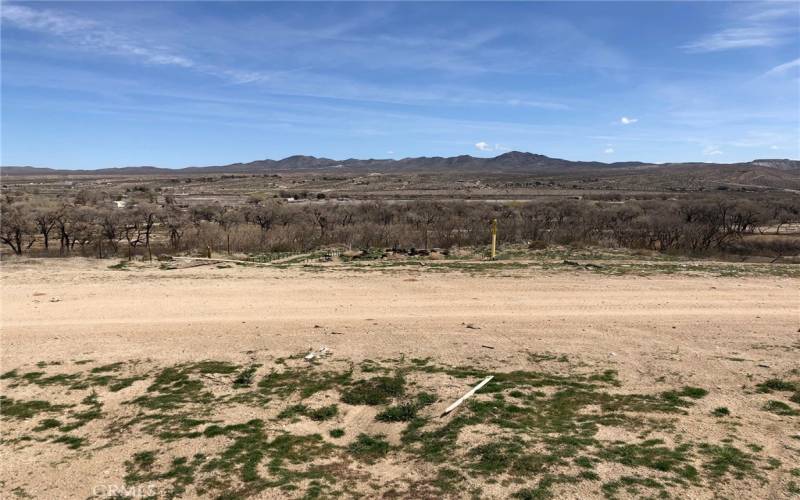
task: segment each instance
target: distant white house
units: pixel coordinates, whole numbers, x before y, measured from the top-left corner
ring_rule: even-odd
[[[114,202],[115,203],[117,208],[121,209],[126,207],[127,203],[125,200],[119,200]]]

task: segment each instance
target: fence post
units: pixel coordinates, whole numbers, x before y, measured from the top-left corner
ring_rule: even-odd
[[[493,261],[496,257],[496,249],[497,227],[497,218],[492,219],[491,226],[492,240],[491,245],[491,258]]]

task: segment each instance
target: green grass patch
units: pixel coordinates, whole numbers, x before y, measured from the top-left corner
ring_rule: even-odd
[[[729,475],[737,479],[742,479],[749,476],[755,477],[759,477],[756,467],[756,458],[752,455],[728,444],[718,445],[703,443],[698,446],[699,450],[706,458],[703,468],[711,478],[718,479],[723,477]]]
[[[282,419],[291,418],[295,418],[299,416],[304,416],[319,422],[329,420],[335,417],[338,413],[338,406],[335,404],[312,409],[303,404],[296,404],[288,407],[278,414],[278,418]]]
[[[756,385],[757,391],[763,393],[770,393],[774,391],[782,392],[790,392],[800,390],[797,383],[773,378],[765,381]]]
[[[54,443],[61,443],[66,445],[70,449],[74,450],[80,448],[88,441],[84,438],[65,434],[52,439]]]
[[[619,490],[623,489],[628,492],[631,496],[638,497],[642,496],[641,491],[642,488],[664,492],[666,486],[661,482],[653,478],[625,475],[617,479],[604,483],[601,488],[607,498],[611,499],[616,498]],[[663,498],[663,494],[657,495]]]
[[[361,432],[357,437],[348,447],[350,454],[360,460],[368,463],[372,463],[376,460],[385,456],[390,451],[390,444],[385,440],[383,435],[370,436]]]
[[[376,415],[376,420],[386,422],[407,422],[413,420],[417,414],[417,404],[407,402],[395,406],[391,406],[385,409]]]
[[[310,464],[313,460],[329,456],[333,450],[333,446],[324,442],[320,434],[300,435],[280,434],[270,439],[264,431],[262,420],[252,420],[244,424],[237,424],[217,428],[214,435],[224,434],[232,440],[229,446],[216,456],[210,458],[201,469],[205,472],[236,476],[243,486],[236,488],[226,488],[220,496],[231,497],[246,496],[267,488],[290,486],[307,479],[322,479],[333,480],[322,468]],[[264,460],[270,477],[263,477],[258,473],[260,463]],[[298,467],[303,463],[306,467]]]
[[[204,384],[198,379],[197,375],[230,374],[237,371],[240,367],[231,363],[214,361],[202,361],[195,363],[180,365],[163,369],[156,377],[153,382],[147,389],[147,394],[136,398],[130,402],[146,408],[156,410],[174,410],[186,404],[207,404],[214,400],[214,395],[204,389]]]
[[[769,400],[763,407],[764,410],[777,415],[786,416],[796,416],[800,413],[789,405],[781,401],[773,400]]]
[[[379,405],[388,403],[392,399],[402,396],[404,392],[405,381],[402,376],[389,377],[385,376],[380,376],[369,379],[356,381],[344,390],[341,395],[341,400],[345,403],[352,405]]]
[[[64,405],[54,405],[46,401],[40,400],[16,400],[4,396],[0,396],[0,415],[7,418],[23,420],[34,417],[40,413],[53,412],[60,412],[68,406]]]
[[[338,372],[319,369],[313,366],[302,369],[287,368],[282,371],[273,371],[263,377],[258,384],[259,393],[264,396],[274,396],[285,398],[293,394],[298,393],[301,399],[305,399],[319,392],[336,389],[349,383],[352,375],[352,370]]]
[[[260,365],[256,364],[248,367],[244,370],[239,373],[233,382],[233,387],[239,389],[249,387],[252,385],[255,374],[257,370]]]
[[[726,407],[718,407],[713,410],[712,410],[711,414],[716,417],[725,417],[730,415],[730,410]]]
[[[165,471],[156,470],[157,451],[144,451],[135,453],[131,459],[125,462],[126,474],[124,478],[126,485],[133,485],[141,483],[151,483],[157,481],[162,481],[170,484],[169,491],[164,492],[166,498],[173,498],[184,495],[188,486],[194,483],[197,470],[205,460],[202,454],[196,454],[191,461],[186,457],[173,457]]]
[[[93,368],[87,373],[80,372],[68,374],[64,373],[47,376],[46,372],[36,371],[19,374],[14,370],[8,373],[8,378],[15,380],[10,387],[15,387],[22,384],[33,384],[41,387],[62,386],[70,390],[83,390],[98,386],[107,386],[113,392],[121,390],[146,377],[146,375],[135,375],[127,377],[121,377],[116,374],[124,367],[124,363],[115,363]]]
[[[701,399],[709,393],[705,389],[694,387],[685,386],[679,391],[667,391],[662,393],[662,398],[667,401],[676,406],[689,406],[686,401],[681,398]]]
[[[55,428],[59,427],[63,424],[60,420],[51,418],[46,418],[41,420],[37,426],[33,428],[33,432],[34,431],[38,432]]]
[[[93,373],[116,372],[122,369],[125,363],[119,362],[110,364],[104,365],[92,368],[89,372]]]
[[[99,419],[102,415],[102,405],[97,398],[97,394],[94,392],[82,400],[81,404],[89,407],[82,411],[72,413],[69,417],[73,420],[65,424],[58,429],[65,433],[81,427],[93,420]]]
[[[449,467],[440,467],[434,480],[430,483],[442,493],[455,493],[463,483],[466,478],[459,470]]]
[[[603,460],[622,464],[631,467],[643,467],[663,472],[678,471],[679,474],[688,478],[695,478],[698,472],[689,464],[690,469],[684,468],[690,461],[691,444],[682,444],[672,448],[665,445],[662,439],[653,439],[636,443],[612,444],[604,448],[598,453],[598,457]]]

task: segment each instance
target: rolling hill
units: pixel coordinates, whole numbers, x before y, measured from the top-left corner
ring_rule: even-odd
[[[710,169],[714,171],[737,170],[800,172],[800,161],[785,159],[760,159],[745,163],[726,164],[706,163],[687,163],[653,164],[642,162],[622,162],[608,163],[593,161],[573,161],[524,152],[511,151],[492,158],[483,158],[466,155],[451,157],[418,157],[399,159],[356,159],[336,160],[311,156],[295,155],[279,160],[264,159],[246,163],[173,169],[150,166],[136,166],[112,168],[71,170],[25,166],[0,166],[0,175],[127,175],[257,173],[311,171],[322,171],[336,169],[351,171],[401,172],[447,172],[556,174],[560,172],[603,171],[646,171],[661,170],[701,172]]]

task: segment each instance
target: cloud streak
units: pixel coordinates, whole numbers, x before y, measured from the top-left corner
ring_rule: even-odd
[[[500,144],[495,144],[493,145],[481,140],[480,142],[474,144],[475,148],[482,152],[501,151],[510,151],[510,148],[504,145]]]
[[[730,28],[706,36],[694,42],[687,44],[682,47],[688,52],[711,52],[745,48],[764,47],[771,47],[783,43],[784,36],[767,27],[747,27],[743,28]]]
[[[768,2],[759,2],[747,8],[756,9],[748,12],[736,11],[736,19],[732,25],[681,46],[687,53],[704,53],[740,49],[773,47],[791,42],[797,35],[798,10],[795,5],[778,5]]]
[[[198,65],[189,58],[161,49],[142,45],[115,31],[90,20],[46,9],[35,9],[19,5],[4,5],[0,13],[2,20],[22,29],[61,37],[85,49],[103,52],[112,55],[122,55],[131,56],[149,64],[173,66],[184,68],[194,68]]]
[[[406,88],[402,85],[377,85],[365,79],[354,80],[324,70],[331,60],[342,61],[328,53],[342,47],[341,54],[353,62],[394,65],[394,69],[411,68],[415,64],[444,71],[457,71],[450,63],[463,60],[464,65],[476,66],[467,58],[498,36],[496,31],[481,32],[455,40],[381,36],[377,39],[348,33],[368,20],[376,21],[375,15],[367,14],[364,20],[356,20],[323,29],[295,28],[261,17],[257,36],[263,40],[264,30],[270,33],[270,45],[276,45],[276,51],[293,52],[291,47],[307,45],[309,39],[324,40],[327,46],[318,57],[325,57],[324,63],[314,58],[300,61],[308,65],[302,68],[266,70],[240,67],[212,63],[207,56],[191,56],[182,51],[151,40],[143,36],[126,34],[125,28],[51,9],[42,9],[21,5],[3,5],[2,23],[24,30],[62,39],[67,43],[59,46],[92,52],[102,56],[124,57],[143,64],[173,67],[211,76],[224,82],[240,85],[256,85],[269,92],[279,95],[393,104],[431,104],[498,106],[559,110],[571,109],[569,105],[550,100],[497,92],[489,94],[451,85]],[[237,51],[242,57],[263,60],[263,50]],[[426,44],[433,44],[434,49],[420,53],[418,49]],[[296,51],[304,57],[316,51]],[[495,54],[498,60],[507,60],[500,54]],[[482,56],[494,54],[490,51]]]
[[[800,68],[800,58],[798,58],[783,64],[774,67],[765,73],[765,76],[773,76],[783,74],[794,68]]]

